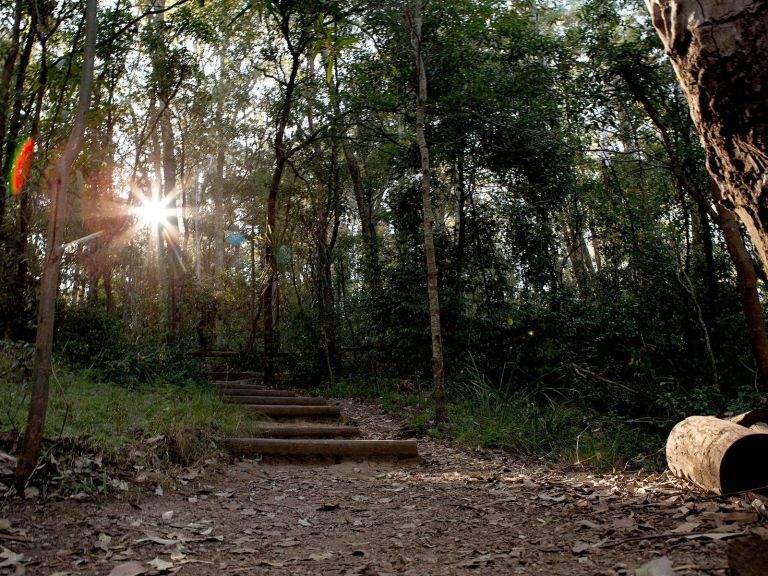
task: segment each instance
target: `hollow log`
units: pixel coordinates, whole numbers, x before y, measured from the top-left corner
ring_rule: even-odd
[[[678,423],[671,431],[667,441],[666,454],[669,468],[675,475],[689,480],[703,489],[720,494],[728,494],[762,489],[768,486],[768,459],[764,458],[768,450],[768,434],[758,432],[733,421],[704,416],[692,416]],[[750,418],[743,418],[747,423]]]

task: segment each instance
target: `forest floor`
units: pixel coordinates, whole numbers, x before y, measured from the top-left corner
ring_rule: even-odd
[[[366,463],[316,464],[211,461],[183,470],[164,487],[142,483],[145,474],[128,481],[108,496],[49,494],[45,502],[34,492],[0,501],[0,574],[66,575],[73,574],[128,575],[177,573],[182,575],[319,574],[363,575],[500,574],[599,575],[634,574],[636,568],[658,557],[668,557],[677,574],[727,574],[727,546],[742,534],[766,535],[763,506],[736,498],[709,499],[666,475],[597,475],[585,470],[561,469],[489,451],[472,451],[424,438],[419,442],[422,463]],[[404,421],[374,405],[351,400],[342,400],[348,418],[362,427],[364,438],[395,438]],[[668,570],[648,573],[666,575]]]

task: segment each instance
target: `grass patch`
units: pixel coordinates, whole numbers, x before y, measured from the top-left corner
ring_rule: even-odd
[[[223,403],[209,387],[201,385],[171,386],[161,381],[131,387],[101,381],[88,371],[73,371],[60,370],[51,378],[49,407],[45,431],[46,439],[54,441],[71,441],[114,462],[131,463],[147,459],[147,438],[164,437],[152,443],[153,458],[170,463],[189,464],[216,452],[216,441],[223,437],[246,434],[253,431],[254,417],[238,406]],[[24,430],[29,402],[29,386],[18,379],[9,378],[0,376],[0,432],[18,433]]]
[[[430,385],[402,386],[399,381],[377,380],[369,383],[357,381],[343,380],[322,390],[322,395],[357,398],[376,402],[395,413],[406,407],[413,407],[404,431],[409,434],[441,437],[465,446],[499,449],[560,464],[577,465],[600,471],[644,468],[663,469],[663,456],[660,451],[664,444],[665,432],[628,423],[618,415],[601,415],[566,402],[538,401],[528,394],[495,388],[478,375],[463,383],[450,382],[448,387],[449,407],[449,423],[435,427]]]

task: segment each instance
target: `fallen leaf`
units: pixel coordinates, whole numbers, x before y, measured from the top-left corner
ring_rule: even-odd
[[[304,518],[300,518],[298,522],[299,524],[300,525],[304,527],[312,527],[313,525],[310,521]]]
[[[166,571],[174,567],[174,563],[166,561],[158,557],[157,557],[150,561],[146,563],[159,571]]]
[[[0,518],[0,532],[5,532],[9,531],[12,525],[10,521],[6,519],[2,518]]]
[[[112,569],[108,576],[138,576],[146,573],[147,571],[141,563],[134,561],[130,561],[119,565]]]
[[[164,522],[169,522],[173,519],[174,513],[173,511],[166,511],[161,514],[161,517]]]
[[[577,541],[572,548],[572,552],[575,554],[581,554],[587,551],[592,548],[592,544],[582,541]]]
[[[635,572],[636,576],[675,576],[675,572],[673,568],[670,559],[666,556],[657,558],[639,567]]]
[[[100,533],[97,539],[92,546],[93,550],[101,550],[105,552],[109,550],[112,539],[108,534]]]
[[[580,528],[584,527],[582,528],[598,529],[602,528],[602,525],[591,521],[589,520],[583,519],[578,522],[579,529]]]
[[[24,498],[26,499],[30,499],[37,498],[40,494],[40,490],[36,487],[27,487],[24,491]]]
[[[466,567],[470,568],[484,566],[493,561],[493,554],[483,554],[470,559],[460,563],[456,566],[462,567]]]
[[[327,560],[331,559],[334,555],[333,552],[325,552],[321,553],[314,553],[309,555],[309,559],[315,561],[320,561]]]
[[[684,522],[671,531],[672,533],[679,534],[689,534],[691,533],[700,526],[701,526],[701,522]]]

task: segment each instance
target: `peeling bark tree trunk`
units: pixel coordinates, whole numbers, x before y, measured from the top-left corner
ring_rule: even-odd
[[[60,262],[63,254],[62,243],[66,213],[66,195],[70,169],[80,150],[91,100],[97,21],[97,0],[87,0],[85,13],[86,31],[78,106],[72,131],[55,166],[51,179],[47,182],[52,200],[45,259],[43,267],[38,314],[34,375],[28,420],[15,476],[16,489],[22,489],[35,468],[41,445],[48,403],[49,381],[52,365],[52,348],[56,298],[59,281]]]
[[[646,0],[655,27],[671,60],[678,78],[687,95],[693,120],[701,136],[707,155],[707,167],[724,192],[726,206],[736,212],[747,228],[764,265],[768,267],[768,137],[768,110],[764,85],[768,70],[768,3],[756,0]]]
[[[412,11],[410,5],[406,9],[406,18],[410,28],[410,33],[415,59],[417,78],[416,111],[416,136],[420,153],[422,178],[423,221],[426,262],[432,344],[432,366],[436,415],[437,422],[446,422],[448,417],[445,396],[443,354],[441,336],[440,311],[438,288],[438,277],[433,237],[433,225],[434,221],[431,202],[431,184],[429,151],[425,136],[427,88],[426,72],[423,59],[421,30],[422,24],[422,0],[414,0]]]

